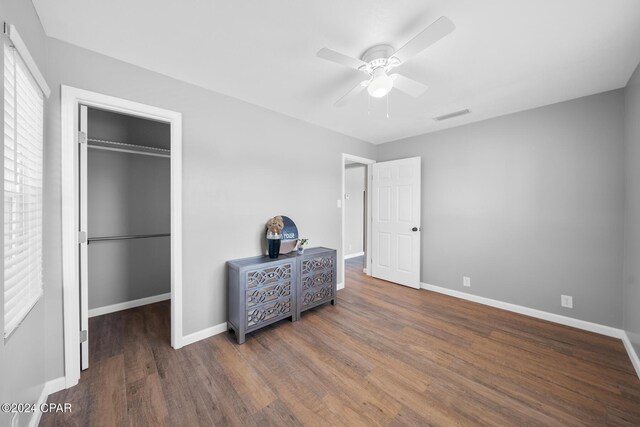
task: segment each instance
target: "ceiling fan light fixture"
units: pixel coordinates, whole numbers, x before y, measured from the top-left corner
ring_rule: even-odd
[[[372,79],[367,88],[369,95],[376,98],[380,98],[386,96],[390,92],[393,87],[393,80],[386,72],[383,68],[377,68],[372,74]]]

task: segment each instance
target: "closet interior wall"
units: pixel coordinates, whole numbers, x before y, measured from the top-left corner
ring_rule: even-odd
[[[170,233],[170,158],[164,157],[91,148],[91,139],[105,140],[164,149],[170,149],[170,126],[167,124],[92,108],[88,108],[88,181],[87,185],[88,233],[90,243],[88,247],[88,288],[89,310],[159,295],[170,293],[170,236],[146,238],[92,241],[92,238]]]

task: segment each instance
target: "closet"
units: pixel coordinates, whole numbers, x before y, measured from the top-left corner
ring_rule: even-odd
[[[81,150],[80,163],[85,162],[81,168],[80,223],[85,223],[87,240],[84,252],[81,245],[81,303],[88,312],[84,319],[168,298],[171,290],[170,233],[170,124],[84,106],[80,107],[80,127],[86,137],[85,151]],[[83,370],[88,366],[88,354],[82,354]]]

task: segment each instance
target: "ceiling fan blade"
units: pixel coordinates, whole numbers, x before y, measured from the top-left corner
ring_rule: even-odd
[[[397,58],[402,62],[406,61],[449,34],[456,28],[453,22],[446,17],[442,16],[417,35],[394,53],[393,56]]]
[[[409,95],[414,97],[418,97],[424,94],[428,88],[428,86],[402,75],[398,74],[392,74],[390,77],[394,79],[394,83],[393,87]]]
[[[370,81],[366,80],[360,83],[359,83],[342,97],[336,101],[334,105],[338,107],[341,107],[345,105],[353,99],[363,91],[364,91]]]
[[[362,66],[367,64],[365,62],[359,59],[353,58],[343,54],[327,48],[321,48],[316,54],[317,57],[325,59],[351,68],[358,69]]]

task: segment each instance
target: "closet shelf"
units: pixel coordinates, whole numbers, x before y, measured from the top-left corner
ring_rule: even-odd
[[[161,237],[166,237],[172,235],[169,233],[163,233],[159,234],[154,234],[132,235],[112,236],[96,237],[92,237],[87,239],[88,243],[99,241],[125,240]]]
[[[94,138],[87,138],[88,147],[93,148],[106,150],[123,152],[164,157],[170,157],[170,150],[161,148],[138,145],[115,141],[106,140]]]

